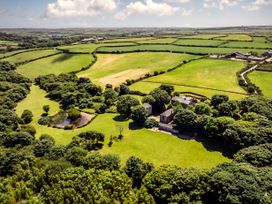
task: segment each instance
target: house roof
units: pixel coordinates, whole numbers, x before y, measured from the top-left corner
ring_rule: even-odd
[[[173,101],[177,101],[178,102],[186,105],[190,105],[192,102],[193,98],[191,97],[185,97],[187,96],[180,97],[176,96],[172,98]]]
[[[167,110],[160,115],[163,116],[168,117],[173,115],[174,114],[174,110],[173,109],[169,109]]]

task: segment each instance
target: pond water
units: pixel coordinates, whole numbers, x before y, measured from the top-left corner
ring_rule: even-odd
[[[55,125],[56,128],[63,128],[63,129],[67,126],[73,126],[75,128],[79,128],[84,126],[88,124],[95,116],[94,114],[89,114],[82,112],[81,113],[81,117],[73,121],[67,118]]]

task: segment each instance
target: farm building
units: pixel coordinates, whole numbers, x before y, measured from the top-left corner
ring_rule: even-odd
[[[144,103],[143,106],[148,114],[149,115],[147,116],[152,115],[153,110],[152,112],[152,106],[148,103]]]
[[[185,109],[188,105],[190,105],[194,103],[195,103],[195,99],[192,97],[188,97],[184,96],[180,97],[176,96],[172,98],[172,102],[176,102],[180,103]]]
[[[92,38],[87,38],[82,40],[81,39],[81,43],[95,43],[96,41],[96,39]]]
[[[272,52],[266,52],[262,54],[262,56],[267,58],[272,57]]]
[[[174,110],[172,109],[168,109],[170,110],[167,110],[160,115],[160,122],[166,124],[167,124],[173,120],[174,114]]]
[[[231,53],[230,53],[226,55],[225,54],[225,58],[229,58],[232,59],[230,58],[242,59],[247,60],[247,58],[251,55],[247,53],[246,54],[239,52],[233,52]]]
[[[164,131],[169,132],[173,134],[177,134],[180,132],[178,130],[174,129],[174,128],[171,124],[159,123],[159,129]]]

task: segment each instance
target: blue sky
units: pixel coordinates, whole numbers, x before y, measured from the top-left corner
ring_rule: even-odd
[[[272,25],[272,0],[0,0],[0,28],[55,28],[78,27],[205,27],[228,26],[251,25]]]

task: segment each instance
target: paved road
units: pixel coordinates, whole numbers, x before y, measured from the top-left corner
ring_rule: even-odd
[[[256,69],[258,65],[256,65],[252,67],[241,73],[241,76],[242,78],[245,82],[245,84],[248,84],[247,80],[245,78],[245,74],[247,74],[247,73],[252,71]]]

